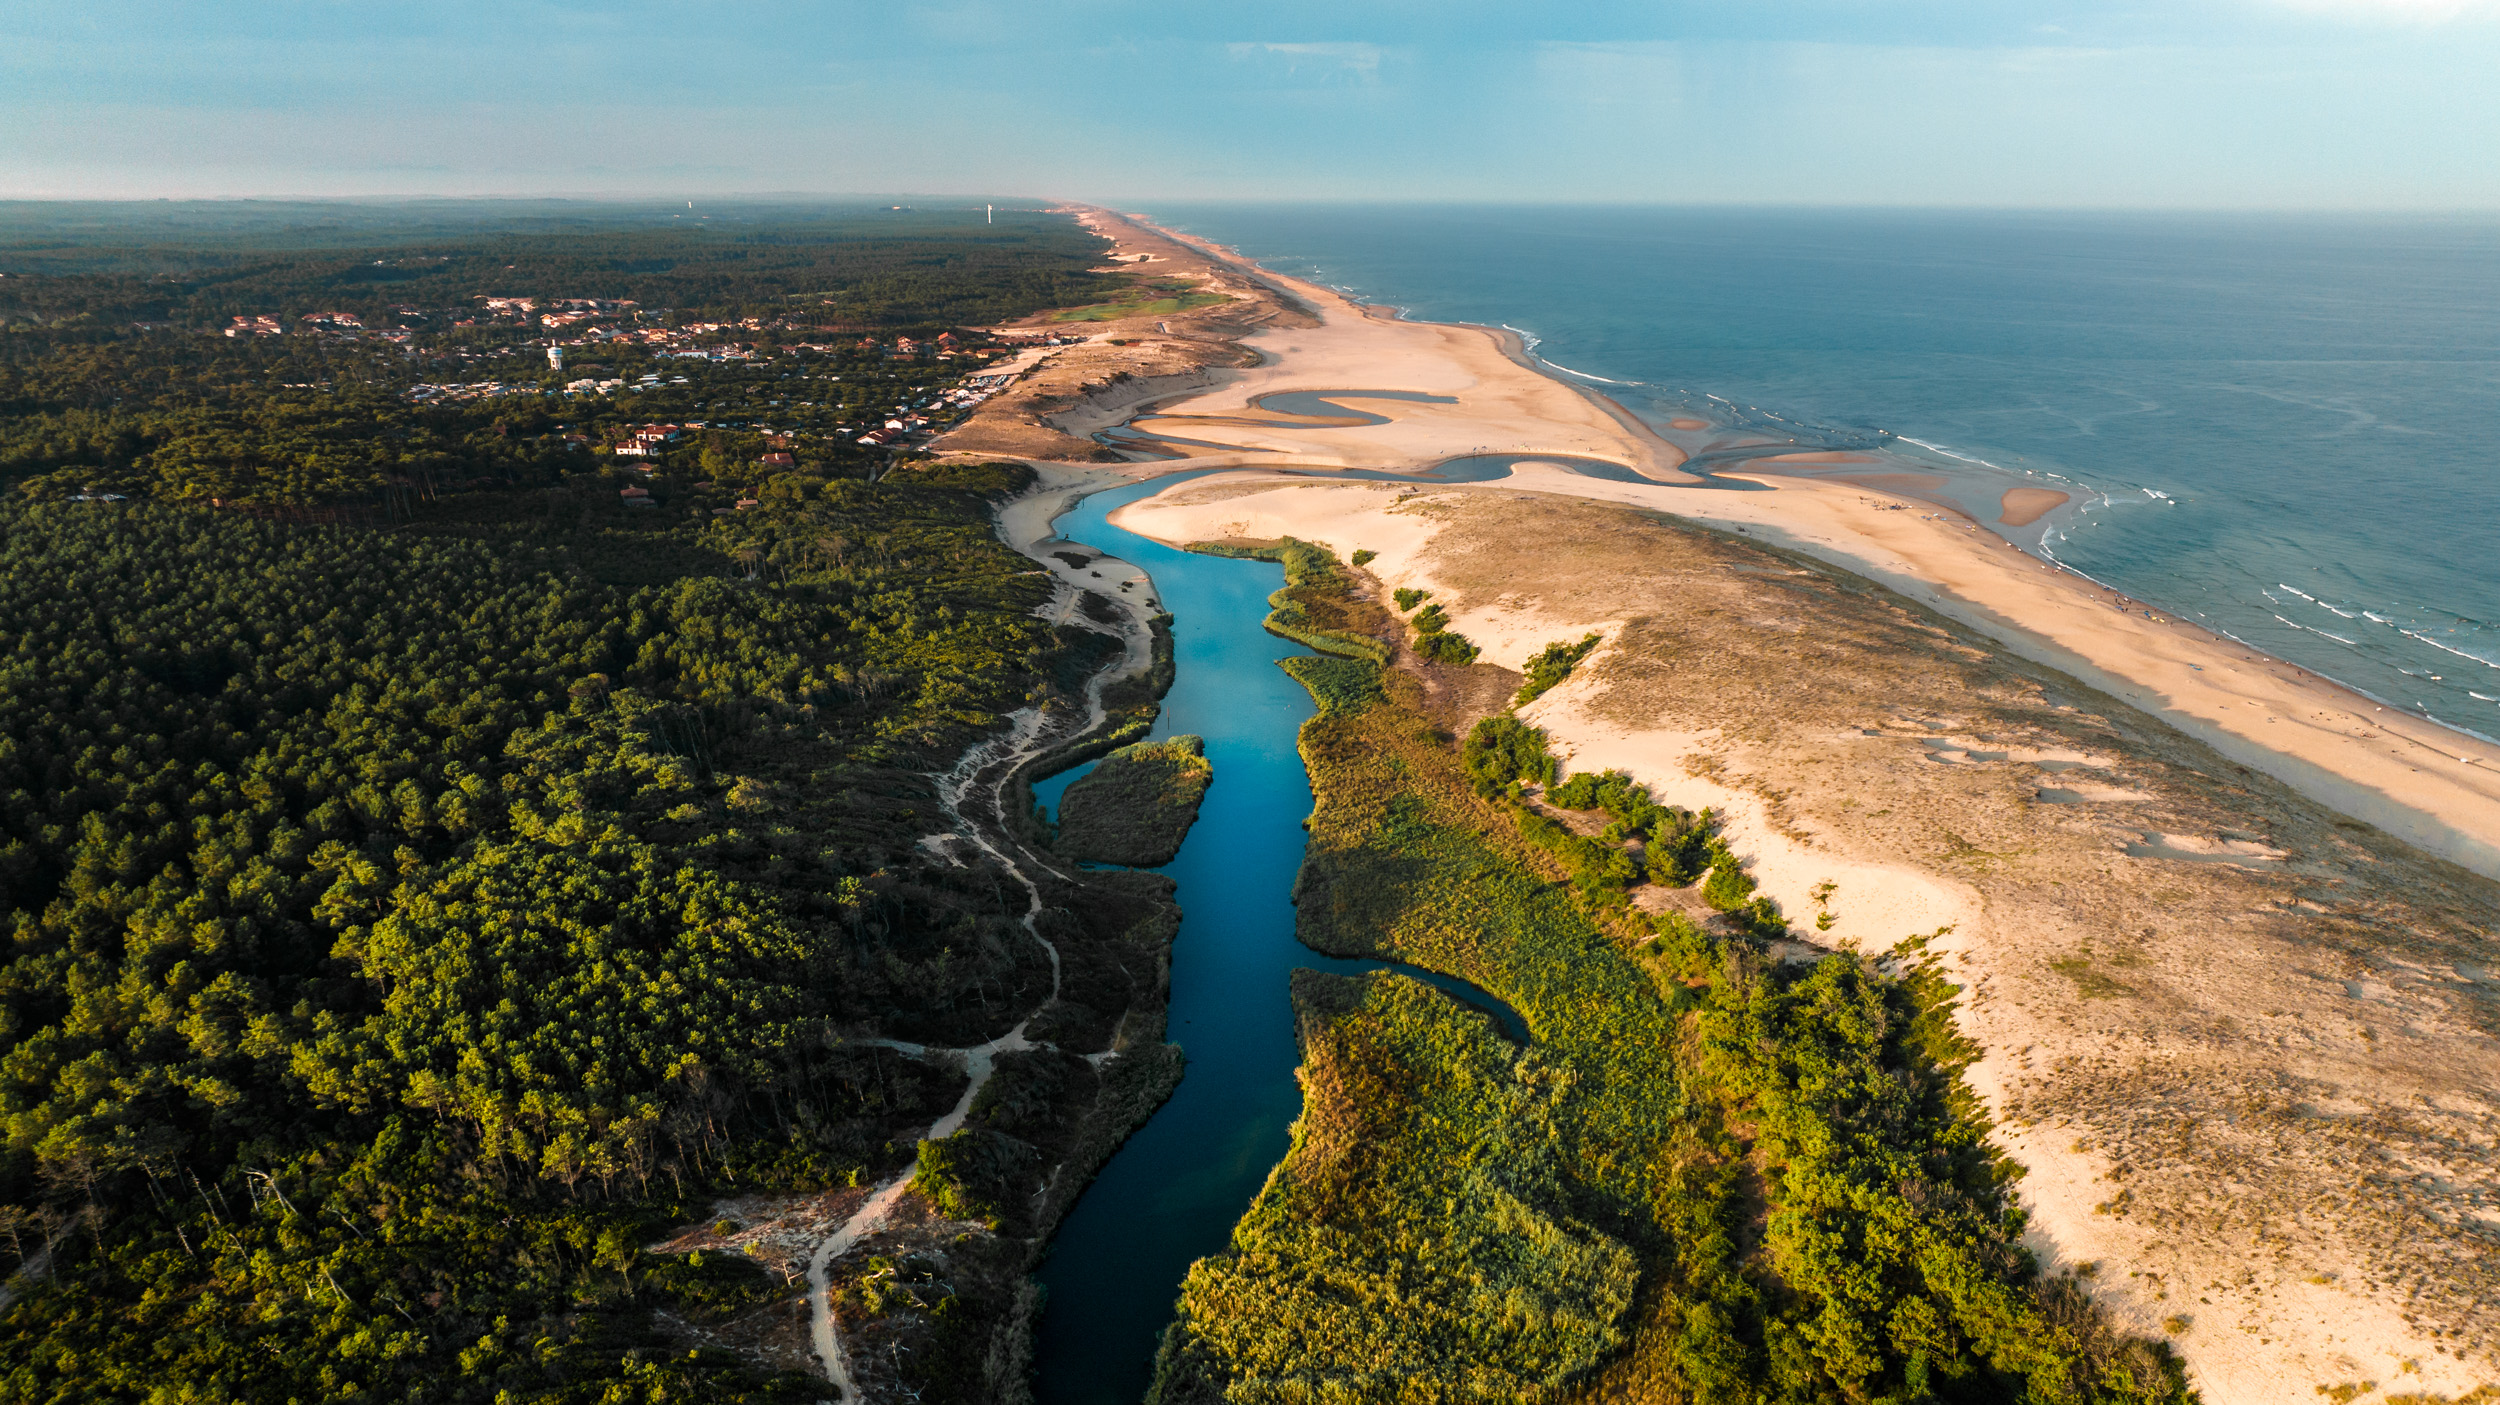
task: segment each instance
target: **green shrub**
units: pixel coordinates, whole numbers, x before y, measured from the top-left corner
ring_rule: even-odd
[[[1412,616],[1409,622],[1419,635],[1429,635],[1441,632],[1448,627],[1448,616],[1444,606],[1437,603],[1429,606]]]
[[[1686,979],[1705,978],[1721,969],[1724,954],[1721,943],[1680,912],[1669,911],[1656,914],[1651,919],[1655,934],[1648,948],[1650,954],[1660,959],[1674,976]]]
[[[1683,887],[1698,878],[1707,866],[1706,853],[1710,834],[1707,827],[1713,818],[1705,811],[1702,816],[1672,831],[1653,834],[1646,845],[1645,861],[1648,880],[1664,886]]]
[[[919,1142],[913,1186],[942,1213],[953,1219],[980,1221],[996,1228],[1008,1217],[1017,1187],[1039,1158],[1032,1146],[1016,1138],[984,1128],[967,1128],[943,1140]]]
[[[1429,661],[1446,666],[1463,667],[1473,663],[1481,651],[1463,636],[1452,632],[1441,631],[1424,635],[1416,641],[1416,651]]]
[[[1755,890],[1755,881],[1738,866],[1732,857],[1722,856],[1711,868],[1702,890],[1703,899],[1714,909],[1724,912],[1734,911],[1744,906]]]
[[[1357,549],[1350,558],[1352,565],[1359,568],[1377,558],[1378,552],[1368,549]]]
[[[1432,591],[1408,587],[1403,587],[1395,590],[1393,594],[1397,609],[1402,612],[1413,609],[1417,604],[1431,597]]]
[[[1514,700],[1514,706],[1523,706],[1564,681],[1578,664],[1601,643],[1601,635],[1592,631],[1576,644],[1553,642],[1527,662],[1524,682]]]
[[[1538,847],[1556,856],[1571,873],[1574,883],[1591,895],[1618,893],[1639,876],[1640,869],[1628,851],[1613,844],[1576,834],[1566,827],[1523,807],[1513,811],[1513,818],[1521,833]]]
[[[1547,749],[1545,732],[1506,714],[1481,719],[1471,730],[1462,752],[1463,765],[1478,794],[1491,797],[1516,780],[1550,784],[1558,767]]]

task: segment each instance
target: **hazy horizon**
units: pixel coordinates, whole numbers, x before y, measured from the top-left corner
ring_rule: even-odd
[[[2500,5],[2488,0],[2197,0],[2154,11],[2091,0],[2056,10],[1938,0],[1871,8],[1829,0],[1768,9],[1707,0],[1670,9],[1609,1],[1532,14],[1471,2],[1419,16],[1387,4],[1282,3],[1250,16],[1174,12],[1136,0],[1083,0],[1037,10],[976,1],[890,6],[761,4],[711,12],[668,4],[467,4],[385,12],[296,4],[242,7],[106,0],[25,6],[0,21],[1,199],[505,197],[718,198],[751,191],[828,198],[906,190],[930,199],[1011,188],[1092,200],[1401,200],[2143,210],[2478,210],[2499,208]]]

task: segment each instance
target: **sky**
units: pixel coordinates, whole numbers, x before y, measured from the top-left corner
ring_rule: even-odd
[[[947,194],[1085,199],[1428,200],[2130,208],[2500,209],[2500,0],[2139,0],[2062,4],[1972,0],[1263,0],[1254,4],[1176,4],[1169,0],[713,0],[709,3],[329,0],[0,0],[0,198],[445,195]]]

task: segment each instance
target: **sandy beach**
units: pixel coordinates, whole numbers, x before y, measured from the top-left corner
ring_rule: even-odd
[[[1287,314],[1238,338],[1257,362],[1208,370],[1204,389],[1172,386],[1129,424],[1174,459],[1093,467],[1121,479],[1190,469],[1219,472],[1122,509],[1115,522],[1163,542],[1291,536],[1374,552],[1377,584],[1433,590],[1488,664],[1515,669],[1546,643],[1598,629],[1610,641],[1583,673],[1529,709],[1576,768],[1625,768],[1669,802],[1717,808],[1767,894],[1803,914],[1819,881],[1850,894],[1818,941],[1876,947],[1935,930],[1973,993],[1962,1022],[1990,1054],[1970,1075],[2001,1119],[2000,1140],[2026,1166],[2034,1248],[2050,1266],[2098,1265],[2097,1293],[2139,1331],[2175,1334],[2172,1287],[2212,1279],[2180,1348],[2212,1405],[2258,1405],[2350,1379],[2464,1391],[2483,1383],[2425,1333],[2435,1317],[2375,1278],[2373,1257],[2409,1251],[2379,1217],[2321,1211],[2284,1233],[2289,1248],[2250,1270],[2227,1239],[2148,1233],[2164,1214],[2192,1222],[2209,1187],[2249,1178],[2246,1144],[2154,1155],[2146,1138],[2198,1096],[2259,1096],[2289,1077],[2354,1118],[2444,1108],[2432,1147],[2475,1143],[2500,1054],[2485,1028],[2447,1013],[2483,1000],[2481,967],[2457,963],[2456,934],[2488,927],[2500,870],[2500,749],[2399,712],[2035,560],[1941,502],[1918,474],[1786,475],[1775,461],[1738,477],[1768,491],[1730,491],[1679,469],[1684,455],[1610,401],[1538,370],[1513,337],[1487,329],[1411,322],[1234,260],[1228,251],[1097,211],[1088,220],[1129,247],[1173,239],[1237,286],[1277,299]],[[1846,689],[1811,723],[1759,688],[1639,690],[1636,638],[1691,608],[1693,569],[1566,570],[1585,544],[1671,521],[1837,568],[1947,625],[1907,636],[1949,671],[1988,658],[2028,700],[2009,741],[1978,720],[2001,698],[1958,698],[1915,669],[1896,688]],[[1705,577],[1752,626],[1709,636],[1734,657],[1817,646],[1818,620],[1782,602],[1779,577],[1824,578],[1772,554],[1755,566],[1718,561]],[[1530,460],[1497,481],[1461,485],[1312,479],[1293,470],[1356,468],[1413,473],[1475,452],[1599,460],[1632,468],[1646,481],[1613,481]],[[2300,953],[2335,944],[2366,889],[2387,915],[2422,893],[2448,894],[2417,915],[2382,919],[2431,945],[2339,958],[2354,976],[2321,986]],[[2127,1004],[2075,976],[2078,951],[2136,950],[2156,912],[2175,927],[2160,973],[2110,983]],[[2336,1200],[2348,1167],[2275,1148],[2273,1178],[2292,1202]],[[1939,852],[1868,796],[1942,783],[1962,789],[1899,802],[1957,836]],[[2360,1042],[2222,1038],[2258,1012],[2314,1030],[2369,1028]],[[2015,488],[1998,505],[2008,526],[2035,521],[2066,499],[2056,490]],[[2144,1216],[2110,1216],[2111,1180],[2144,1176],[2148,1158],[2177,1185],[2136,1178]],[[2477,1158],[2447,1159],[2442,1175],[2471,1200],[2491,1175]],[[1262,398],[1330,391],[1339,413],[1285,413]],[[2449,1331],[2490,1328],[2471,1288],[2456,1290]],[[2363,867],[2349,867],[2355,821],[2377,827]],[[1814,452],[1789,464],[1843,470],[1862,456]],[[2072,729],[2112,713],[2131,744]],[[2131,1073],[2103,1067],[2113,1044],[2130,1048]]]
[[[1294,299],[1319,324],[1247,336],[1262,365],[1217,373],[1207,392],[1164,400],[1141,428],[1242,447],[1228,452],[1174,446],[1186,468],[1273,466],[1352,467],[1413,471],[1476,452],[1592,457],[1634,467],[1656,487],[1523,466],[1512,485],[1652,508],[1801,551],[1890,586],[2038,661],[2069,671],[2324,803],[2483,875],[2500,878],[2500,748],[2378,704],[2308,672],[2251,651],[2042,563],[1963,520],[1884,506],[1930,506],[1873,473],[1822,481],[1767,472],[1731,474],[1773,489],[1764,493],[1723,492],[1680,470],[1681,452],[1626,425],[1619,409],[1533,368],[1487,329],[1395,320],[1316,285],[1253,268],[1203,240],[1156,230]],[[1335,428],[1271,421],[1251,402],[1284,391],[1394,390],[1451,396],[1457,403],[1363,400],[1385,423]],[[2014,488],[2004,509],[2032,521],[2056,505],[2054,490]],[[1856,456],[1815,452],[1785,458],[1828,466]],[[1108,233],[1133,222],[1104,213],[1096,225]]]
[[[2048,513],[2070,501],[2072,495],[2062,491],[2036,488],[2014,488],[2004,492],[2000,505],[2000,522],[2009,527],[2029,525]]]

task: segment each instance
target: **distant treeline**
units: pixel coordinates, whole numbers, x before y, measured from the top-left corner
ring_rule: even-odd
[[[731,212],[582,208],[579,213],[524,219],[390,219],[386,211],[361,207],[298,207],[303,217],[201,229],[196,221],[146,219],[148,207],[104,207],[89,221],[41,205],[0,206],[0,324],[99,330],[136,320],[218,325],[231,316],[341,310],[376,319],[396,306],[456,307],[486,295],[631,299],[645,306],[749,315],[787,312],[797,297],[832,319],[895,326],[981,323],[1101,300],[1129,280],[1087,273],[1102,245],[1065,216],[1011,209],[987,224],[980,210],[901,211],[835,207],[753,207]]]
[[[734,442],[698,466],[695,440],[677,445],[686,482],[730,483],[766,449],[789,449],[799,467],[866,477],[888,455],[837,441],[835,430],[879,427],[901,406],[924,403],[976,364],[858,349],[859,329],[979,326],[1117,295],[1131,279],[1089,272],[1103,244],[1066,216],[1030,211],[907,211],[767,206],[730,215],[591,207],[514,216],[456,206],[403,227],[367,206],[284,207],[285,217],[256,220],[213,205],[151,220],[151,207],[105,207],[91,219],[49,207],[0,205],[0,485],[57,498],[87,490],[265,508],[351,505],[388,518],[396,496],[427,497],[481,480],[498,487],[548,487],[602,466],[590,457],[635,422],[694,420],[738,430],[767,423],[790,443]],[[659,357],[634,334],[720,323],[746,344],[735,362]],[[640,304],[599,314],[613,337],[540,321],[572,298]],[[666,383],[560,396],[573,379],[636,380],[654,372]],[[266,334],[220,335],[235,317],[272,318]],[[487,296],[535,298],[536,309],[488,313]],[[313,329],[304,317],[340,313],[363,323]],[[783,349],[791,341],[838,350],[801,357]],[[545,353],[560,340],[569,362],[559,371]],[[417,386],[484,386],[444,395]]]

